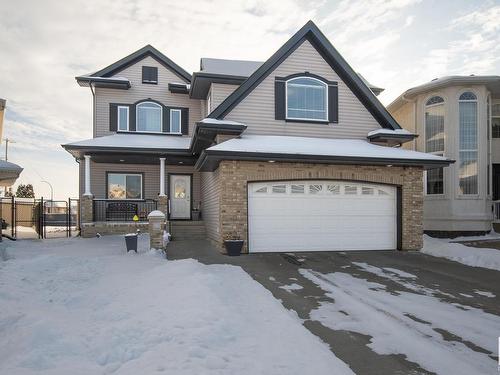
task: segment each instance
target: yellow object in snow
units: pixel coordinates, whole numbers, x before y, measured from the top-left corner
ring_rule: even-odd
[[[133,217],[133,221],[139,221],[139,219],[138,215],[134,215]]]

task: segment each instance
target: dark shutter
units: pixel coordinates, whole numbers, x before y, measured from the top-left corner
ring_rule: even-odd
[[[149,83],[156,84],[158,81],[158,69],[159,68],[155,67],[142,66],[142,82],[145,83]]]
[[[184,135],[188,135],[189,133],[189,109],[187,108],[183,108],[181,111],[181,133]]]
[[[129,131],[136,131],[136,105],[130,105],[129,108]]]
[[[162,118],[163,116],[162,127],[162,132],[167,133],[171,132],[170,131],[170,108],[168,107],[163,106],[163,111]]]
[[[115,132],[117,131],[117,120],[118,116],[117,111],[117,104],[110,104],[109,107],[109,130]]]
[[[329,85],[328,88],[328,107],[329,111],[328,116],[328,121],[331,123],[338,123],[338,116],[339,112],[338,103],[338,86],[336,85]]]
[[[276,80],[275,83],[275,119],[280,120],[284,120],[286,116],[286,107],[285,109],[286,102],[285,97],[286,93],[285,92],[285,88],[286,82]]]

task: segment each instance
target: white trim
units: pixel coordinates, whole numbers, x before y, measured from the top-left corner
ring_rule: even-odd
[[[84,155],[85,165],[85,191],[83,195],[88,196],[92,196],[90,185],[90,162],[91,156],[89,155]]]
[[[123,106],[119,105],[118,107],[117,105],[117,131],[121,132],[125,132],[129,131],[129,106]],[[126,109],[126,130],[120,129],[120,109],[123,109],[121,108]]]
[[[136,105],[136,131],[140,132],[149,133],[162,133],[163,121],[163,106],[155,102],[149,101],[145,101],[137,104]],[[161,130],[157,131],[139,130],[138,112],[139,108],[139,107],[144,104],[152,104],[158,107],[159,107],[160,113],[160,129]]]
[[[165,157],[161,157],[163,158],[160,158],[160,184],[159,195],[161,196],[165,196],[165,162],[166,158]]]
[[[114,172],[108,172],[107,175],[107,182],[106,191],[107,189],[106,195],[108,200],[143,200],[143,174],[138,173]],[[125,196],[127,191],[126,181],[126,177],[129,176],[139,176],[140,178],[141,183],[140,188],[140,198],[110,198],[109,195],[109,176],[112,175],[118,175],[125,176]]]
[[[286,112],[285,117],[286,120],[298,120],[313,121],[322,122],[329,121],[328,114],[329,114],[328,101],[328,84],[316,78],[308,76],[298,76],[300,77],[295,77],[285,81],[285,108]],[[288,106],[288,83],[298,79],[303,79],[301,78],[305,78],[317,81],[323,85],[325,90],[325,119],[304,118],[300,118],[290,117],[288,114],[289,109]],[[300,86],[318,88],[318,86],[302,85]],[[302,110],[309,111],[307,109],[296,109],[298,110]],[[309,110],[310,111],[314,111],[319,112],[319,110]]]
[[[178,109],[170,109],[170,134],[182,134],[182,110]],[[177,132],[173,132],[172,129],[172,121],[174,111],[179,113],[179,131]]]

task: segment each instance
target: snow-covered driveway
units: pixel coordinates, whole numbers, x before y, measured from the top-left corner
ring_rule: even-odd
[[[91,239],[5,242],[1,246],[10,246],[0,254],[0,374],[160,374],[351,374],[351,370],[331,352],[327,345],[305,328],[295,314],[287,310],[264,288],[239,267],[227,265],[204,265],[192,259],[168,261],[155,253],[124,254],[123,238],[114,236]]]

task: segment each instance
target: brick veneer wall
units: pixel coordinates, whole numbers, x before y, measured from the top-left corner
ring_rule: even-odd
[[[219,178],[221,190],[220,199],[220,245],[226,234],[236,234],[245,241],[244,251],[248,252],[247,245],[247,181],[262,181],[305,179],[332,179],[360,181],[398,185],[402,187],[402,250],[418,250],[422,248],[423,220],[423,168],[417,167],[355,166],[319,164],[254,162],[248,161],[221,161],[219,168]]]

